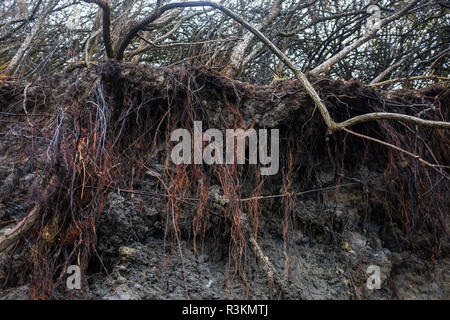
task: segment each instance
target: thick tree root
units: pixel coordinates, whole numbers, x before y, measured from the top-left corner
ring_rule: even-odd
[[[264,272],[267,277],[269,286],[273,288],[276,296],[281,296],[287,294],[286,281],[281,278],[276,272],[274,267],[268,256],[265,255],[254,236],[248,223],[248,217],[246,213],[242,213],[241,225],[246,235],[251,246],[253,252],[257,258],[260,262]]]

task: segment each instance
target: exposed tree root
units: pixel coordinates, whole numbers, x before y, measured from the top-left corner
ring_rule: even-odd
[[[0,235],[0,252],[4,251],[17,241],[21,235],[28,231],[34,224],[40,211],[40,205],[36,205],[25,218],[18,223],[15,227],[8,231],[4,234]]]
[[[258,244],[256,240],[253,236],[249,236],[248,239],[252,247],[254,253],[260,262],[265,273],[267,277],[269,286],[274,288],[276,295],[286,294],[286,282],[282,280],[275,270],[269,258],[263,252]]]

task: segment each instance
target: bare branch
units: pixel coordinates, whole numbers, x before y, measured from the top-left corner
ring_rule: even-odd
[[[450,122],[426,120],[413,116],[395,113],[378,112],[372,113],[360,115],[336,124],[338,127],[342,129],[364,122],[372,121],[377,120],[395,120],[407,122],[423,126],[437,128],[445,128],[450,129]]]
[[[8,231],[4,234],[0,236],[0,253],[6,249],[16,242],[22,234],[29,230],[33,225],[36,220],[38,215],[40,211],[40,206],[36,205],[25,218],[18,223],[14,228]]]
[[[170,30],[161,36],[154,40],[149,43],[150,41],[146,39],[142,39],[143,43],[140,44],[138,48],[129,54],[128,57],[134,57],[134,61],[138,61],[140,55],[146,51],[156,47],[156,43],[157,44],[165,40],[175,33],[181,26],[185,22],[190,19],[204,13],[202,12],[195,12],[181,18]],[[150,27],[159,27],[165,25],[170,21],[166,17],[174,18],[175,15],[169,14],[158,19],[153,23],[148,26],[147,29]],[[182,9],[172,11],[176,13],[178,12],[182,13]],[[149,45],[144,45],[145,42]]]
[[[315,19],[310,23],[306,26],[295,29],[295,30],[284,33],[282,32],[277,34],[277,36],[284,37],[289,37],[297,35],[297,34],[303,30],[310,28],[319,23],[331,20],[339,19],[345,17],[359,15],[364,13],[364,11],[359,10],[359,11],[343,13],[340,13],[329,16],[319,18]]]
[[[5,250],[17,241],[18,241],[21,235],[30,230],[36,221],[42,209],[40,204],[36,204],[26,217],[20,221],[17,225],[10,230],[5,233],[0,235],[0,252]],[[56,176],[52,176],[44,192],[42,193],[41,200],[47,200],[55,193],[58,180]]]
[[[252,32],[247,32],[243,37],[242,42],[237,45],[233,50],[230,58],[230,62],[227,68],[226,75],[233,78],[240,72],[244,66],[245,55],[245,51],[248,47],[255,36]],[[281,10],[280,6],[282,1],[278,0],[274,0],[270,11],[267,17],[260,23],[254,26],[256,29],[261,30],[266,27],[279,15]]]
[[[94,3],[96,4],[102,9],[103,13],[103,24],[102,28],[103,32],[103,39],[105,47],[106,54],[108,58],[113,58],[114,56],[114,52],[111,37],[111,9],[110,5],[109,0],[81,0],[87,3]]]

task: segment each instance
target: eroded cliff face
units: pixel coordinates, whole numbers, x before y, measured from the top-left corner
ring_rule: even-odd
[[[28,298],[151,299],[221,299],[234,298],[289,299],[448,299],[450,278],[448,229],[449,193],[445,169],[427,168],[397,150],[342,133],[328,135],[320,116],[298,82],[286,81],[267,86],[255,86],[228,79],[219,74],[200,68],[159,69],[111,63],[94,72],[34,84],[28,88],[27,100],[23,102],[17,88],[9,103],[2,101],[2,110],[9,113],[0,138],[0,234],[10,229],[38,203],[41,209],[37,222],[15,245],[0,255],[0,295],[5,299]],[[276,128],[280,130],[280,172],[274,176],[258,177],[258,167],[250,165],[176,166],[170,163],[170,131],[176,128],[192,129],[193,119],[204,121],[205,127],[223,130],[227,128]],[[321,78],[310,78],[337,120],[368,112],[383,110],[415,114],[434,106],[432,117],[448,117],[449,87],[439,85],[417,91],[379,92],[354,82],[344,82]],[[443,165],[449,164],[448,131],[417,128],[384,121],[361,124],[354,130],[400,146]],[[82,291],[69,291],[65,284],[64,266],[81,262],[84,273]],[[373,291],[367,287],[369,265],[380,268],[381,288]],[[41,197],[46,181],[56,186],[54,194],[44,204]],[[17,115],[24,103],[28,110],[36,109],[34,116]]]

